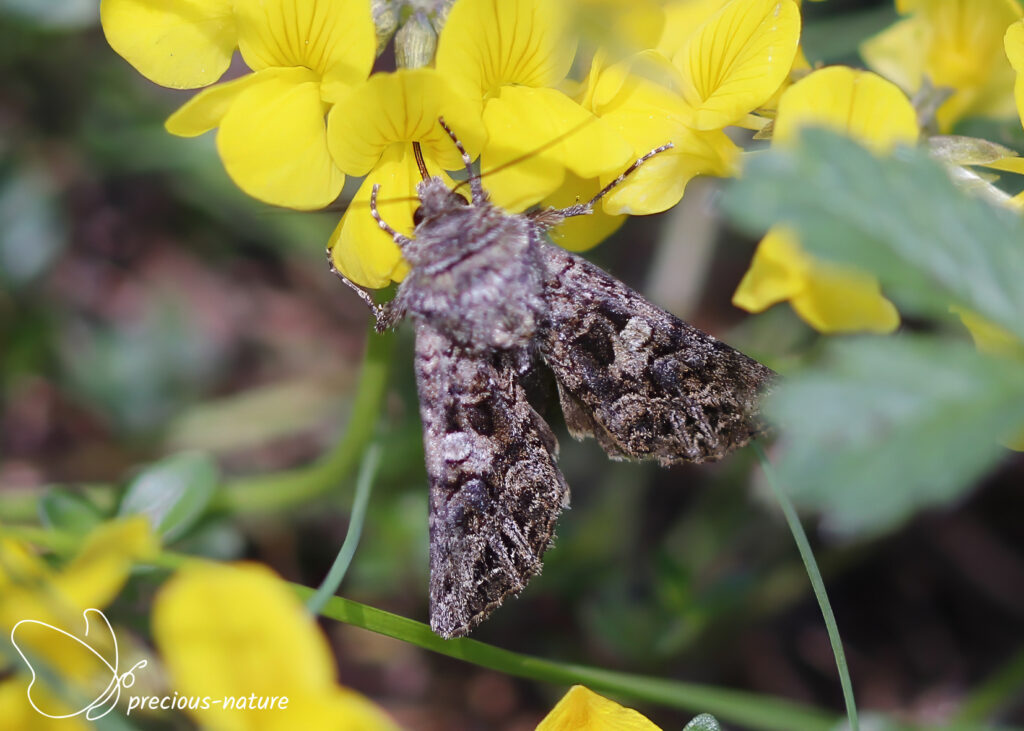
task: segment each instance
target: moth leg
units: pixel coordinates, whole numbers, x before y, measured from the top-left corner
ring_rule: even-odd
[[[529,215],[534,222],[546,228],[550,228],[559,224],[564,220],[571,217],[591,214],[596,203],[638,169],[647,161],[656,155],[673,148],[674,144],[670,142],[653,149],[633,162],[625,171],[607,185],[586,203],[579,203],[560,209],[551,208],[535,212]]]
[[[411,239],[393,228],[382,219],[377,206],[377,198],[380,186],[379,184],[374,184],[371,192],[370,203],[370,212],[380,229],[389,235],[399,247],[403,247],[411,242]]]
[[[384,305],[379,307],[375,314],[376,320],[375,327],[376,333],[382,333],[391,328],[395,327],[406,316],[406,307],[404,301],[399,294],[393,299]]]
[[[375,320],[375,327],[378,332],[382,332],[395,323],[390,323],[382,328],[381,324],[386,314],[386,310],[390,309],[375,303],[370,294],[350,280],[336,268],[331,254],[331,250],[327,248],[327,259],[331,273],[338,277],[341,281],[354,291],[367,306],[373,315]]]
[[[473,172],[471,158],[460,141],[452,130],[446,123],[442,116],[439,120],[440,124],[456,146],[462,158],[466,170],[468,174],[468,180],[471,190],[473,204],[480,204],[486,201],[487,197],[482,187],[480,177]]]

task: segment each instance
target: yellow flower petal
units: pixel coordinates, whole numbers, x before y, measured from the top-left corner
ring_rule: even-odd
[[[674,56],[698,30],[730,0],[674,0],[665,4],[666,19],[662,34],[656,46],[657,50],[670,58]]]
[[[622,706],[589,690],[583,686],[578,685],[572,687],[537,727],[536,731],[660,731],[657,726],[637,711]]]
[[[606,123],[557,90],[507,86],[486,103],[483,118],[488,137],[482,156],[482,168],[486,187],[495,203],[511,210],[521,210],[538,202],[562,185],[566,169],[583,178],[594,178],[613,171],[617,176],[631,161],[633,154],[630,145]]]
[[[539,0],[461,0],[453,6],[438,40],[435,66],[445,77],[466,83],[472,94],[482,97],[495,94],[502,85],[515,84],[533,87],[551,86],[563,80],[571,65],[575,50],[574,44],[566,33],[566,9],[564,3]]]
[[[149,558],[157,552],[157,542],[145,517],[137,516],[101,524],[87,537],[81,550],[74,559],[59,571],[51,571],[34,555],[15,543],[7,541],[0,542],[0,625],[12,629],[22,620],[35,620],[18,625],[15,642],[32,656],[40,658],[51,669],[58,670],[67,679],[87,685],[104,675],[105,669],[100,660],[82,644],[41,623],[60,629],[81,639],[85,637],[85,621],[81,613],[88,608],[102,608],[111,602],[123,587],[135,562]],[[107,658],[112,642],[104,627],[98,627],[88,635],[88,644]],[[93,697],[109,682],[109,671],[105,679]],[[90,626],[96,626],[97,617],[90,614]]]
[[[613,215],[606,213],[602,206],[597,206],[592,214],[570,218],[549,232],[552,241],[562,247],[572,251],[582,251],[593,247],[608,237],[622,226],[627,217],[623,215]],[[586,180],[568,172],[561,187],[543,201],[542,207],[563,208],[574,204],[578,201],[587,201],[597,194],[602,187],[597,179]]]
[[[228,67],[238,40],[231,0],[163,0],[157,3],[150,0],[100,0],[100,18],[104,33],[110,46],[145,76],[156,83],[173,88],[194,88],[207,85],[217,80]]]
[[[328,246],[336,268],[355,283],[367,288],[379,288],[403,279],[408,271],[408,266],[401,257],[400,249],[387,234],[381,230],[370,214],[369,204],[373,183],[380,184],[378,208],[382,218],[399,232],[411,236],[413,230],[412,215],[419,203],[414,188],[421,179],[409,143],[394,143],[385,150],[379,162],[360,187],[330,239]],[[424,156],[429,174],[441,176],[451,186],[451,181],[430,157]]]
[[[789,301],[794,311],[808,324],[819,332],[829,333],[867,332],[889,333],[899,327],[900,317],[892,303],[883,296],[875,278],[854,270],[816,263],[814,270],[807,278],[807,288]]]
[[[925,69],[925,57],[922,50],[928,42],[928,27],[921,17],[916,16],[899,21],[861,44],[860,53],[867,65],[882,76],[890,80],[908,92],[913,92],[920,88]]]
[[[899,324],[899,315],[893,304],[882,296],[877,280],[866,274],[844,267],[812,259],[801,249],[795,235],[783,228],[776,228],[769,232],[759,246],[751,266],[733,297],[733,304],[751,312],[759,312],[781,301],[789,300],[795,312],[811,326],[823,333],[855,332],[862,331],[885,333],[893,331]]]
[[[985,353],[1018,358],[1024,360],[1024,342],[1005,329],[972,312],[958,308],[952,308],[955,313],[959,315],[961,320],[970,333],[978,350]]]
[[[287,729],[292,728],[395,729],[393,722],[382,712],[373,710],[365,699],[336,685],[334,663],[327,643],[316,624],[284,582],[266,568],[255,564],[222,565],[199,563],[184,566],[162,587],[153,604],[152,625],[155,640],[175,689],[183,695],[215,698],[288,697],[285,710],[240,711],[217,705],[191,712],[205,727],[221,729]]]
[[[142,515],[101,524],[87,538],[82,548],[76,556],[53,580],[53,586],[76,607],[82,608],[106,606],[114,599],[127,580],[132,566],[137,561],[150,558],[158,552],[158,544],[147,519]]]
[[[88,731],[94,724],[87,724],[83,716],[67,718],[47,718],[36,711],[27,701],[26,690],[30,681],[30,675],[16,675],[0,681],[0,709],[3,709],[3,719],[5,728],[23,731]],[[37,707],[52,716],[62,716],[71,714],[80,709],[69,707],[37,682],[32,689],[32,697]]]
[[[815,71],[793,85],[781,97],[772,140],[786,144],[795,141],[801,129],[807,126],[825,126],[847,134],[879,153],[887,152],[899,144],[914,144],[919,136],[916,113],[911,103],[897,86],[875,74],[840,66],[833,66]]]
[[[247,193],[268,203],[299,209],[321,208],[333,201],[341,191],[345,176],[331,160],[326,141],[325,112],[315,74],[306,68],[266,69],[253,75],[257,78],[235,98],[221,122],[217,138],[217,147],[228,174]]]
[[[1024,124],[1024,19],[1009,26],[1004,37],[1004,46],[1005,52],[1016,74],[1014,93],[1018,114]]]
[[[862,45],[862,55],[869,66],[912,93],[917,91],[925,77],[937,87],[949,87],[954,93],[939,109],[936,116],[940,130],[946,132],[960,119],[966,116],[1008,116],[1014,112],[1009,90],[1013,84],[1013,73],[1003,54],[1003,37],[1008,26],[1021,17],[1021,5],[1015,0],[922,0],[907,8],[914,12],[911,16]]]
[[[342,102],[333,107],[328,118],[328,143],[333,157],[339,168],[352,175],[365,175],[376,164],[384,150],[394,143],[420,141],[425,156],[433,158],[445,169],[463,169],[463,163],[456,147],[437,121],[442,117],[474,158],[482,147],[484,134],[481,116],[481,104],[458,94],[438,71],[425,69],[401,69],[393,73],[378,73],[357,88]]]
[[[705,24],[672,59],[687,81],[683,88],[684,97],[695,110],[694,126],[699,129],[717,129],[734,123],[772,97],[788,75],[796,55],[800,32],[800,8],[791,0],[732,0]]]
[[[182,137],[196,137],[217,127],[238,95],[252,85],[266,80],[268,74],[281,73],[275,70],[262,75],[248,74],[242,77],[204,90],[198,93],[170,116],[165,123],[165,127],[169,133]]]
[[[630,144],[635,159],[670,141],[675,147],[647,162],[603,199],[603,209],[613,215],[625,213],[639,214],[658,213],[678,203],[688,182],[697,175],[727,175],[732,171],[739,149],[719,130],[699,131],[692,128],[693,110],[675,90],[683,83],[679,71],[658,51],[646,51],[613,66],[604,67],[600,58],[594,58],[580,103],[606,122]],[[622,170],[614,170],[601,176],[602,186],[611,182]]]
[[[573,11],[571,26],[592,44],[610,50],[618,56],[628,55],[643,49],[652,48],[661,36],[665,22],[665,12],[659,0],[576,0],[572,3]]]
[[[376,36],[369,5],[366,0],[236,0],[235,9],[238,20],[239,48],[247,64],[255,71],[273,67],[302,67],[312,70],[323,83],[323,99],[333,103],[343,96],[347,90],[367,78],[376,54]]]
[[[739,308],[755,313],[761,312],[773,305],[796,296],[806,287],[806,277],[810,266],[809,259],[799,246],[794,235],[787,229],[777,227],[770,230],[758,245],[750,266],[733,296],[732,303]]]

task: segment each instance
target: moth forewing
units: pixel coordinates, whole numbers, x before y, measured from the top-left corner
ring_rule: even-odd
[[[546,231],[570,216],[589,214],[596,202],[650,157],[670,147],[666,144],[639,159],[589,202],[527,214],[511,214],[490,204],[463,148],[442,120],[441,124],[461,151],[473,196],[469,203],[437,178],[424,177],[417,190],[420,201],[414,237],[405,237],[382,220],[376,207],[376,186],[371,197],[371,215],[401,248],[411,270],[388,306],[374,309],[378,330],[395,325],[408,313],[416,324],[416,374],[430,491],[431,627],[444,638],[466,634],[541,569],[541,557],[551,541],[558,516],[568,502],[569,489],[556,463],[557,443],[547,424],[528,403],[520,378],[539,355],[555,374],[569,431],[578,438],[593,435],[612,458],[654,459],[664,464],[715,459],[748,442],[761,429],[756,417],[758,391],[773,375],[769,369],[664,311],[595,266],[546,242]]]

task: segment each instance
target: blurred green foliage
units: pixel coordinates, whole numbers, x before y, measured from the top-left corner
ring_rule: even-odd
[[[841,532],[878,532],[890,529],[923,508],[957,499],[1007,452],[998,443],[1024,426],[1024,363],[1018,357],[982,354],[965,342],[965,328],[948,325],[951,307],[978,314],[1024,339],[1024,225],[1019,215],[956,188],[946,171],[924,151],[906,149],[892,159],[880,159],[844,137],[811,129],[794,151],[772,151],[751,162],[742,181],[731,189],[725,205],[737,221],[756,231],[781,221],[794,229],[809,252],[872,272],[903,310],[939,322],[935,334],[833,340],[820,362],[789,374],[768,401],[768,414],[781,428],[780,475],[799,503],[826,513],[830,525]]]

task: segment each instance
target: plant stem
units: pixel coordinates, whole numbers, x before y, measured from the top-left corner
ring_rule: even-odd
[[[324,580],[313,596],[307,602],[307,609],[313,614],[319,613],[323,606],[336,592],[345,575],[355,553],[360,537],[373,482],[380,462],[381,452],[379,444],[371,444],[367,449],[356,481],[356,492],[346,537],[332,566]]]
[[[351,473],[372,438],[382,410],[392,354],[396,337],[393,331],[378,335],[370,332],[354,400],[347,425],[336,445],[311,465],[284,471],[229,480],[214,499],[213,507],[233,512],[272,512],[308,501],[333,489]]]
[[[639,700],[694,712],[709,712],[718,719],[767,731],[827,731],[834,728],[839,719],[829,712],[773,697],[720,688],[611,671],[577,664],[563,663],[516,653],[469,639],[444,640],[432,632],[427,625],[339,597],[331,597],[320,612],[324,616],[400,640],[416,646],[510,675],[562,685],[583,684],[594,690],[627,696]],[[301,598],[311,596],[313,589],[292,584]]]
[[[778,484],[771,464],[761,445],[755,442],[752,446],[760,462],[762,470],[781,508],[798,548],[823,616],[835,658],[850,727],[854,731],[859,731],[859,722],[850,675],[838,628],[822,577],[808,540],[792,502]]]

